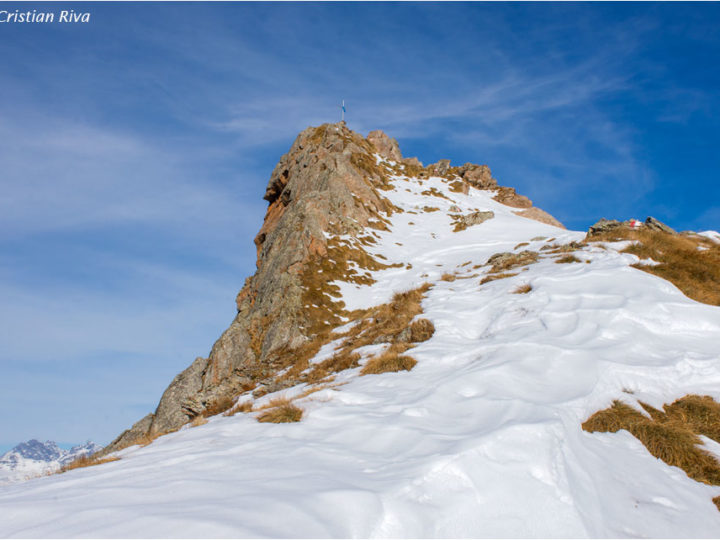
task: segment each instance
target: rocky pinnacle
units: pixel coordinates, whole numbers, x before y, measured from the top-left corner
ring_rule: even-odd
[[[308,272],[316,261],[328,257],[331,239],[341,235],[359,236],[368,226],[384,226],[393,211],[392,205],[381,194],[390,187],[385,170],[377,166],[377,154],[409,173],[424,176],[454,174],[465,188],[498,189],[498,201],[521,209],[518,214],[535,219],[556,221],[550,216],[532,207],[529,199],[516,194],[513,189],[498,187],[487,166],[468,164],[453,168],[446,159],[424,168],[416,158],[403,158],[397,142],[380,131],[373,131],[366,138],[348,129],[343,122],[303,130],[272,172],[264,197],[269,204],[262,227],[254,240],[257,251],[257,271],[246,280],[236,299],[237,314],[229,327],[214,344],[207,358],[199,357],[173,380],[163,394],[156,410],[125,431],[104,450],[106,454],[131,445],[145,438],[176,430],[220,401],[269,382],[274,372],[274,359],[278,352],[298,347],[311,338],[321,324],[331,324],[333,305],[324,312],[307,308],[305,297],[309,292]],[[343,308],[339,301],[334,307]]]

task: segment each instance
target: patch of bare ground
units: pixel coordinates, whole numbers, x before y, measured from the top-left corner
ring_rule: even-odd
[[[581,425],[584,430],[590,432],[616,432],[623,429],[629,432],[639,440],[652,455],[668,464],[683,469],[690,478],[706,484],[720,485],[720,462],[711,454],[702,447],[702,441],[697,435],[703,435],[720,443],[720,404],[708,396],[688,395],[670,404],[663,406],[663,410],[656,409],[645,403],[639,402],[649,417],[619,400],[614,401],[611,407],[597,412]],[[719,507],[720,496],[712,500]]]
[[[720,306],[720,246],[702,237],[678,234],[670,234],[662,231],[644,230],[633,230],[624,227],[602,234],[596,234],[586,239],[590,242],[611,242],[623,240],[631,240],[635,242],[622,251],[635,255],[642,259],[651,259],[660,264],[650,265],[640,263],[632,265],[634,268],[656,275],[671,282],[687,296],[692,299],[709,305]]]

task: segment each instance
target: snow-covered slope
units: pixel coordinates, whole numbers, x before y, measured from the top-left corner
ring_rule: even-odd
[[[359,368],[340,373],[335,381],[348,383],[295,401],[306,411],[301,422],[292,424],[258,424],[253,413],[213,417],[207,424],[163,436],[148,446],[123,449],[118,461],[0,488],[0,537],[504,537],[715,537],[720,529],[720,514],[711,501],[720,490],[697,482],[649,454],[639,441],[624,431],[612,434],[583,432],[581,422],[616,399],[659,406],[691,392],[720,399],[720,364],[716,337],[720,334],[720,309],[691,301],[667,281],[628,266],[638,258],[618,252],[618,246],[593,244],[573,253],[581,262],[562,264],[542,246],[581,240],[585,234],[556,228],[515,215],[514,209],[491,200],[493,193],[471,189],[468,195],[452,192],[444,179],[395,179],[395,190],[383,193],[405,212],[393,214],[391,231],[375,231],[379,242],[367,250],[407,266],[374,272],[375,284],[363,287],[342,283],[343,298],[351,309],[388,301],[393,293],[432,282],[421,307],[436,327],[435,335],[409,352],[419,362],[411,372],[359,376]],[[542,257],[513,276],[481,284],[491,254],[535,249]],[[455,233],[449,213],[467,214],[473,210],[494,211],[494,218]],[[303,391],[297,387],[279,393],[291,397]],[[707,447],[720,456],[720,447],[708,439]],[[521,285],[530,285],[530,293],[513,294]]]
[[[89,455],[101,449],[101,447],[90,441],[84,444],[75,446],[68,450],[62,449],[53,441],[42,442],[33,439],[28,441],[21,443],[0,457],[0,483],[20,481],[52,472],[81,456]]]

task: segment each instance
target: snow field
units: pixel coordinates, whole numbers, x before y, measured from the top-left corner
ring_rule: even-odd
[[[522,241],[530,244],[516,250],[538,250],[553,237],[558,245],[582,239],[585,234],[556,228],[514,215],[513,210],[492,200],[492,193],[472,189],[468,195],[451,193],[443,179],[398,179],[388,197],[406,212],[393,214],[391,232],[375,232],[379,243],[366,250],[412,266],[374,272],[376,283],[366,288],[339,282],[349,310],[387,302],[395,292],[433,283],[423,302],[423,315],[435,324],[435,336],[407,352],[419,361],[413,371],[357,377],[358,368],[339,374],[337,382],[348,383],[295,401],[306,411],[300,424],[259,424],[251,413],[212,418],[207,424],[164,436],[145,448],[132,447],[120,452],[121,461],[0,488],[0,537],[715,537],[720,529],[720,514],[711,501],[720,489],[693,481],[682,471],[655,459],[630,433],[585,433],[580,423],[618,398],[632,404],[639,399],[658,407],[690,392],[720,397],[720,369],[716,338],[720,331],[720,310],[689,300],[669,282],[629,267],[638,258],[595,245],[573,253],[585,263],[557,264],[548,252],[515,276],[479,285],[488,267],[473,268],[497,252],[511,251]],[[447,213],[454,204],[465,214],[475,210],[493,210],[495,218],[455,234]],[[452,200],[420,194],[432,186]],[[332,342],[318,353],[315,363],[332,354]],[[528,294],[512,294],[524,283],[533,286]],[[457,273],[456,281],[441,281],[444,273]],[[279,394],[291,397],[303,391],[298,387]],[[422,212],[424,206],[439,207],[438,212]]]

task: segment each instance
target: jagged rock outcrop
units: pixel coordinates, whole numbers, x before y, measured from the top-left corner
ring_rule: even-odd
[[[674,235],[678,234],[674,229],[653,217],[649,215],[643,224],[633,220],[620,221],[616,220],[610,220],[603,218],[599,220],[588,229],[588,237],[597,236],[606,233],[610,233],[618,231],[628,231],[633,229],[644,228],[651,231],[656,231]]]
[[[677,231],[660,221],[651,216],[646,218],[644,225],[647,229],[653,230],[675,235]]]
[[[395,208],[381,193],[388,188],[388,168],[378,166],[377,154],[403,174],[427,177],[433,174],[451,177],[465,193],[470,186],[477,189],[497,189],[501,202],[525,208],[532,204],[510,188],[498,188],[488,166],[468,164],[454,168],[446,159],[426,168],[415,158],[403,158],[396,140],[379,131],[373,131],[365,138],[347,128],[344,122],[303,130],[273,170],[264,197],[269,204],[263,224],[254,241],[257,252],[257,272],[247,279],[236,299],[237,315],[228,328],[215,343],[207,358],[198,358],[174,379],[163,395],[155,412],[140,420],[105,449],[104,454],[179,428],[193,418],[215,408],[222,401],[258,387],[271,391],[280,389],[273,378],[281,356],[311,340],[316,334],[341,323],[342,302],[334,300],[332,290],[320,290],[336,278],[361,283],[368,279],[357,271],[387,267],[360,250],[333,240],[341,236],[359,239],[368,228],[384,228]],[[493,212],[481,212],[466,217],[469,226],[491,218]]]

